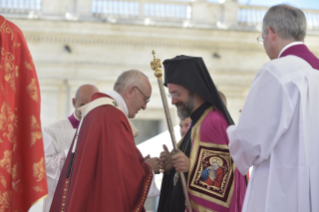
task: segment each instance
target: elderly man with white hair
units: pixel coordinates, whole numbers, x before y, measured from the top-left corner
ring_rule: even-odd
[[[143,158],[140,152],[135,145],[134,140],[134,135],[136,135],[136,129],[130,123],[129,118],[134,118],[140,109],[146,109],[147,105],[151,96],[152,89],[149,81],[146,75],[139,71],[135,70],[129,70],[120,75],[115,84],[114,90],[106,93],[97,93],[92,96],[91,102],[79,109],[82,115],[82,119],[79,125],[78,131],[72,144],[62,171],[50,211],[55,212],[62,211],[66,212],[103,211],[145,211],[144,206],[146,198],[152,195],[158,195],[158,191],[155,186],[153,179],[154,173],[159,173],[159,158]]]
[[[271,60],[261,67],[252,85],[244,106],[237,126],[230,126],[227,131],[230,141],[229,146],[232,157],[237,167],[242,174],[246,174],[250,166],[254,166],[244,203],[243,212],[285,212],[309,212],[319,211],[319,132],[318,128],[319,124],[319,59],[311,53],[303,43],[307,27],[306,17],[300,9],[284,4],[271,7],[266,14],[263,20],[262,38],[258,39],[264,46],[266,52]]]

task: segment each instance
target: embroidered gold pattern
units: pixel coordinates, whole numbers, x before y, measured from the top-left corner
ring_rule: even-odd
[[[31,78],[31,82],[27,87],[27,91],[31,98],[37,102],[39,101],[39,93],[37,87],[36,79],[34,77],[32,80]]]
[[[144,189],[143,195],[141,201],[137,207],[137,209],[133,212],[138,212],[142,209],[144,204],[147,197],[148,192],[150,185],[151,182],[153,177],[152,170],[149,166],[149,171],[147,180],[145,184]]]
[[[3,137],[6,137],[9,141],[13,143],[13,151],[15,151],[17,144],[16,134],[14,129],[17,128],[18,117],[12,112],[12,110],[9,105],[5,102],[4,102],[1,107],[0,114],[0,127],[1,131],[5,131],[3,133]]]
[[[13,40],[14,36],[14,34],[11,28],[7,25],[6,20],[5,21],[1,27],[0,26],[0,30],[2,30],[7,33],[10,34],[11,34],[11,42]]]
[[[230,201],[227,197],[232,196],[233,178],[233,174],[234,168],[232,160],[229,152],[225,152],[223,146],[225,145],[210,144],[199,142],[198,162],[194,168],[195,173],[190,182],[192,189],[196,188],[200,190],[203,190],[203,194],[199,195],[204,197],[204,193],[210,197],[216,198],[214,200],[210,200],[214,202],[217,197],[224,199],[224,201],[221,200],[218,204],[220,204],[225,207],[229,207]],[[206,181],[201,174],[202,174],[204,170],[208,170],[209,168],[214,169],[215,167],[216,175],[218,170],[218,178],[216,186],[212,181]],[[208,178],[212,178],[207,176]]]
[[[4,151],[4,155],[3,159],[0,160],[0,167],[5,168],[10,175],[11,173],[11,164],[12,156],[12,152],[8,150],[6,150]]]
[[[5,18],[1,26],[0,27],[0,31],[3,29],[6,24],[6,20]],[[1,20],[1,19],[0,18],[0,20]]]
[[[43,187],[38,186],[34,186],[33,189],[37,192],[42,192],[45,191],[41,188]]]
[[[5,96],[6,92],[4,88],[3,84],[1,84],[1,90],[3,96],[4,94]],[[1,66],[1,65],[0,64],[0,66]]]
[[[62,195],[62,199],[61,212],[64,212],[66,204],[66,197],[68,192],[69,184],[70,179],[68,178],[65,182],[63,194]]]
[[[21,43],[18,43],[14,42],[12,46],[12,50],[13,50],[20,47]]]
[[[222,145],[218,144],[201,142],[200,139],[200,131],[202,122],[209,112],[215,108],[211,108],[207,109],[193,128],[191,134],[192,140],[194,140],[190,156],[190,163],[188,187],[190,194],[222,206],[228,208],[229,208],[231,201],[234,189],[234,172],[236,167],[231,158],[227,145]],[[217,162],[219,159],[219,174],[221,168],[223,174],[219,175],[219,177],[222,176],[222,180],[220,185],[212,185],[210,181],[204,182],[201,176],[204,169],[208,168],[208,166],[212,165],[212,161]],[[214,164],[216,171],[217,171],[216,166],[218,165]]]
[[[33,176],[37,178],[38,178],[37,181],[41,181],[44,178],[45,174],[45,165],[43,157],[42,157],[40,161],[38,163],[34,163],[33,166]]]
[[[12,178],[15,180],[16,179],[18,174],[17,173],[18,169],[17,171],[17,163],[13,166],[12,171]]]
[[[2,185],[6,188],[6,184],[7,184],[5,179],[3,175],[1,173],[0,176],[0,181]]]
[[[9,201],[10,203],[9,199],[9,195],[8,192],[5,192],[1,194],[1,190],[0,193],[0,212],[4,212],[6,208],[9,208]]]
[[[15,80],[19,75],[18,71],[19,67],[14,65],[13,60],[14,62],[15,58],[13,54],[9,52],[6,52],[4,48],[1,48],[1,53],[2,59],[1,63],[4,66],[0,65],[0,69],[4,69],[4,77],[5,81],[9,83],[11,88],[15,91],[16,89],[15,84]]]
[[[191,204],[193,209],[194,209],[198,212],[218,212],[216,211],[215,211],[206,207],[199,205],[195,203],[191,200]]]
[[[42,134],[40,125],[37,121],[36,117],[34,116],[32,116],[31,119],[31,144],[29,145],[33,146],[36,142],[37,140],[42,138]]]
[[[33,70],[31,64],[26,61],[25,62],[25,67],[30,70]]]
[[[24,139],[28,142],[23,147],[27,153],[23,156],[31,159],[30,163],[20,164],[21,161],[16,163],[15,154],[20,149],[20,140],[18,144],[19,133],[23,132],[30,129],[30,124],[29,119],[32,114],[26,119],[28,126],[18,126],[24,117],[18,117],[17,107],[25,107],[17,104],[14,99],[15,93],[22,89],[28,90],[27,83],[32,83],[31,75],[34,76],[34,67],[27,57],[29,53],[27,47],[25,54],[20,57],[16,55],[17,51],[21,50],[21,46],[24,41],[22,33],[21,42],[17,39],[16,33],[21,33],[19,29],[11,25],[11,22],[4,23],[0,23],[0,30],[1,34],[8,38],[7,47],[0,45],[0,72],[2,73],[0,83],[0,95],[6,95],[10,100],[5,102],[1,101],[0,106],[0,144],[3,147],[0,153],[0,212],[7,212],[9,211],[16,212],[20,211],[42,196],[47,192],[45,170],[42,145],[37,145],[32,148],[28,147],[31,141],[27,141],[31,138],[29,134],[22,138],[22,144]],[[20,94],[28,97],[29,101],[32,101],[29,96],[37,102],[41,101],[39,91],[33,91],[32,89],[26,92]],[[19,77],[19,69],[23,68],[26,71],[32,70],[26,77],[30,80],[23,84],[18,81]],[[34,111],[39,105],[35,104],[24,110],[24,114]],[[26,185],[35,183],[40,188],[24,187]],[[42,137],[41,131],[39,137],[39,133],[35,133],[35,138]],[[16,193],[21,191],[27,189],[27,193]],[[23,159],[22,155],[18,154],[19,160]],[[37,190],[42,191],[42,193],[35,194]],[[14,202],[12,202],[12,196],[16,197]],[[1,22],[3,22],[3,17],[0,16]],[[21,59],[21,65],[17,63]],[[29,195],[26,200],[25,195]],[[42,154],[42,158],[38,157]],[[28,178],[27,174],[31,174]],[[41,187],[42,184],[46,186]],[[37,125],[35,123],[33,127]]]

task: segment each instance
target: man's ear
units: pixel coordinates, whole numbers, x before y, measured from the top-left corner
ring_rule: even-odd
[[[271,28],[269,27],[267,27],[268,32],[268,36],[269,36],[271,40],[275,39],[276,32]]]
[[[73,103],[74,108],[76,108],[76,99],[74,97],[72,100],[72,105]]]
[[[132,95],[134,90],[134,86],[129,86],[125,91],[125,96],[130,99]]]

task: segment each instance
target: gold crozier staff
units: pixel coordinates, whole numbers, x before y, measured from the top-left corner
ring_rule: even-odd
[[[165,113],[167,123],[171,138],[173,146],[173,153],[175,153],[179,152],[178,148],[177,148],[175,136],[173,128],[172,121],[167,101],[162,79],[163,74],[161,69],[160,68],[162,67],[160,59],[156,59],[154,49],[152,52],[154,58],[151,62],[151,68],[155,71],[154,74],[156,76],[158,83],[161,95],[163,105]],[[192,208],[189,199],[187,187],[185,178],[184,173],[181,172],[180,175],[181,180],[185,197],[187,206],[189,212],[192,212]]]

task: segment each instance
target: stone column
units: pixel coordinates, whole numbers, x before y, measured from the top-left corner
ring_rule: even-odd
[[[81,18],[91,18],[92,16],[92,0],[77,0],[76,12],[77,16],[79,16]]]
[[[193,23],[196,24],[206,24],[208,22],[207,17],[209,12],[207,7],[209,3],[203,0],[198,0],[193,2],[192,11],[192,15]]]
[[[63,79],[58,79],[42,78],[40,75],[39,80],[40,87],[41,93],[41,121],[43,126],[45,126],[55,121],[59,120],[68,116],[67,109],[66,111],[67,101],[67,87],[66,87]]]
[[[192,22],[197,25],[213,25],[217,23],[218,21],[222,21],[221,20],[222,9],[221,4],[215,4],[208,2],[204,0],[198,0],[193,2],[192,11]]]
[[[228,27],[236,26],[237,24],[238,4],[237,0],[227,0],[223,5],[223,24],[224,24]]]
[[[42,14],[45,15],[60,15],[60,7],[62,0],[54,0],[56,1],[48,0],[42,0]]]
[[[144,19],[145,17],[145,1],[140,1],[139,10],[139,17],[140,19]]]
[[[75,12],[75,0],[42,0],[42,13],[43,15],[54,16],[65,16],[66,13],[69,13],[74,14]]]

